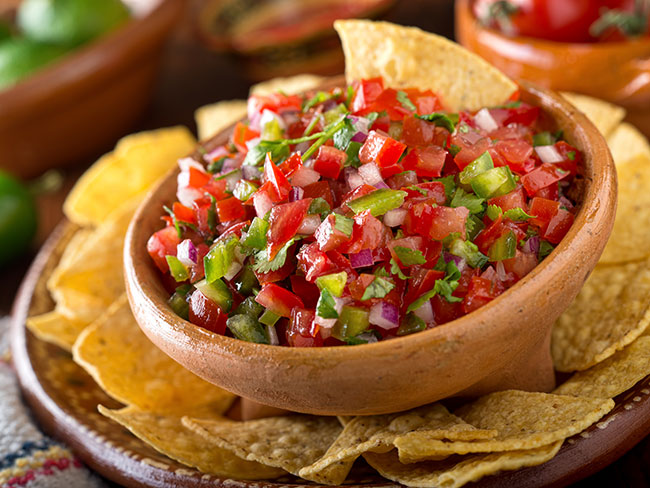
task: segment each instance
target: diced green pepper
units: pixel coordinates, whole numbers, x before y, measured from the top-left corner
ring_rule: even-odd
[[[354,220],[339,214],[335,214],[335,228],[344,234],[348,237],[350,237],[352,233],[354,222]]]
[[[268,222],[255,216],[247,232],[242,237],[242,246],[254,249],[262,250],[265,249],[267,242],[266,234],[269,226]]]
[[[228,241],[219,241],[213,245],[209,252],[204,258],[204,267],[206,280],[211,283],[225,276],[234,260],[235,260],[235,250],[240,241],[236,236],[232,236]]]
[[[493,262],[506,260],[514,257],[516,252],[517,240],[513,232],[509,231],[496,240],[490,247],[488,251],[488,259]]]
[[[308,214],[319,214],[322,218],[326,216],[330,213],[331,209],[329,204],[324,198],[318,197],[313,199],[308,210]]]
[[[177,315],[186,320],[190,319],[189,318],[189,305],[185,294],[176,290],[170,298],[168,302],[171,307]]]
[[[542,146],[553,145],[556,141],[554,136],[548,131],[544,131],[533,136],[533,146]]]
[[[255,274],[250,268],[251,267],[246,266],[242,270],[234,279],[233,283],[237,292],[244,296],[252,294],[254,288],[259,286],[259,283]]]
[[[272,326],[274,326],[281,317],[281,316],[275,313],[270,310],[266,309],[259,318],[259,322],[265,325]]]
[[[213,282],[209,282],[205,279],[198,282],[194,285],[202,294],[216,303],[225,313],[229,312],[232,306],[232,294],[229,288],[222,280],[218,279]]]
[[[463,184],[468,185],[477,176],[495,167],[494,166],[490,153],[486,151],[462,170],[459,175],[459,181]],[[481,195],[478,195],[482,198],[486,198]]]
[[[328,111],[323,114],[324,119],[326,124],[327,125],[331,124],[335,122],[343,115],[347,114],[348,110],[344,104],[340,104]]]
[[[255,301],[254,297],[249,296],[239,305],[235,311],[235,314],[241,314],[248,315],[256,319],[264,312],[264,307]]]
[[[332,335],[340,340],[344,340],[348,338],[357,336],[369,328],[369,314],[368,310],[362,308],[350,306],[343,306],[343,307],[338,320],[332,331]]]
[[[491,198],[507,194],[516,188],[516,183],[510,168],[506,166],[502,166],[488,170],[473,177],[470,183],[472,188],[477,195],[482,198]]]
[[[426,329],[426,324],[421,318],[417,316],[413,313],[408,313],[401,323],[397,331],[397,336],[403,336],[418,332]]]
[[[240,201],[246,201],[257,191],[258,187],[253,183],[249,181],[241,179],[237,183],[233,191],[233,195]]]
[[[176,256],[168,255],[166,257],[170,272],[174,279],[178,282],[187,280],[189,277],[189,273],[187,268]]]
[[[327,289],[333,295],[337,297],[341,296],[347,282],[347,274],[344,270],[340,272],[321,276],[316,279],[316,285],[321,289]]]
[[[403,203],[407,193],[400,190],[382,189],[378,189],[366,195],[362,196],[347,203],[347,206],[356,214],[360,213],[366,210],[370,210],[371,214],[376,217],[380,216],[393,209],[400,207]]]
[[[261,133],[261,139],[269,141],[274,141],[283,139],[283,131],[277,119],[273,117],[273,119],[265,123]]]
[[[235,315],[227,319],[227,326],[236,338],[246,341],[263,344],[269,344],[269,339],[265,330],[259,322],[250,316],[242,314],[240,315]]]

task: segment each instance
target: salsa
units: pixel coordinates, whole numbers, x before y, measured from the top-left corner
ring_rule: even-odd
[[[432,91],[386,88],[381,78],[356,81],[352,86],[297,95],[252,96],[248,102],[248,121],[237,123],[227,144],[203,152],[204,165],[188,157],[179,162],[177,201],[165,210],[165,227],[151,235],[147,249],[171,294],[170,305],[180,316],[211,331],[252,342],[299,347],[361,344],[410,334],[450,322],[490,302],[530,272],[562,239],[574,222],[582,154],[543,124],[539,108],[515,99],[502,106],[455,114],[444,109],[443,101]]]

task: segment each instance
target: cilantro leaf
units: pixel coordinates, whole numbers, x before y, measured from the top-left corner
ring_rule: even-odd
[[[451,207],[464,207],[468,209],[472,214],[476,214],[481,213],[484,209],[483,203],[485,200],[479,197],[471,192],[465,192],[460,186],[455,192],[450,204]]]
[[[335,214],[335,226],[336,230],[340,231],[348,237],[350,237],[352,233],[354,223],[354,219],[349,218],[339,214]]]
[[[356,130],[349,119],[345,117],[343,127],[334,134],[333,138],[334,146],[338,149],[344,151],[346,150],[353,137],[356,133]]]
[[[535,216],[530,215],[520,208],[518,207],[506,211],[503,215],[511,220],[516,221],[525,221],[531,218],[534,218]]]
[[[268,259],[268,255],[266,249],[255,254],[255,262],[253,265],[253,270],[259,273],[266,273],[277,270],[285,264],[289,248],[293,245],[297,238],[294,237],[287,242],[277,253],[275,257],[270,262]]]
[[[486,214],[490,220],[494,221],[498,219],[502,214],[502,210],[499,206],[495,205],[488,205],[486,212]]]
[[[538,259],[541,261],[553,251],[554,247],[552,244],[545,240],[541,240],[540,243],[538,254]]]
[[[336,303],[334,298],[330,291],[326,288],[323,288],[316,306],[316,315],[326,319],[335,319],[339,317],[339,315],[335,308]]]
[[[250,149],[249,150],[243,163],[244,165],[257,166],[264,160],[267,153],[271,153],[271,158],[274,162],[278,162],[281,159],[288,157],[290,152],[289,145],[286,140],[272,141],[262,140],[255,146]]]
[[[444,185],[446,197],[449,199],[454,193],[456,189],[455,175],[449,175],[444,177],[433,179],[433,181],[440,182]]]
[[[401,91],[397,91],[397,101],[406,109],[414,112],[418,109],[417,108],[413,103],[408,96],[406,92],[399,90]]]
[[[324,199],[320,197],[315,197],[312,201],[308,210],[308,214],[319,214],[321,217],[321,219],[329,215],[331,209],[329,203]]]
[[[415,117],[433,123],[437,126],[442,127],[446,129],[451,133],[453,133],[458,122],[458,114],[446,114],[439,112],[434,112],[434,113],[422,115],[416,114]]]
[[[391,271],[390,271],[392,275],[397,275],[399,279],[404,280],[410,279],[410,277],[405,275],[404,275],[396,261],[395,261],[392,257],[390,261],[391,267]]]
[[[400,246],[396,246],[393,250],[397,255],[401,263],[407,266],[413,265],[422,264],[426,263],[426,259],[421,251],[407,248]]]
[[[395,286],[393,283],[379,276],[375,276],[374,280],[371,282],[365,290],[361,300],[362,301],[368,300],[374,298],[382,298],[386,296]]]
[[[303,112],[307,112],[311,108],[317,105],[333,98],[335,96],[324,91],[318,91],[315,95],[304,103],[302,110]]]

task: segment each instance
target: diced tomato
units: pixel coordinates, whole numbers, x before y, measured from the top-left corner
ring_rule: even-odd
[[[318,347],[323,345],[323,340],[319,333],[319,326],[314,322],[315,316],[315,311],[302,308],[293,308],[291,316],[290,324],[286,331],[287,341],[290,347]]]
[[[407,215],[406,225],[408,232],[417,234],[437,240],[442,240],[449,235],[453,233],[459,233],[461,238],[465,239],[466,233],[466,221],[470,211],[464,207],[459,207],[455,208],[440,206],[435,206],[425,203],[419,203],[411,207]]]
[[[278,167],[285,176],[288,177],[292,175],[292,174],[303,166],[301,157],[298,153],[294,153],[288,158],[279,165]]]
[[[425,191],[427,195],[425,198],[438,205],[444,205],[447,199],[445,191],[444,184],[436,181],[437,182],[427,182],[418,184],[413,186]],[[408,199],[413,199],[414,198],[418,200],[422,198],[422,193],[412,188],[401,188],[408,193]],[[408,201],[406,206],[410,206]]]
[[[423,91],[416,89],[408,88],[403,90],[416,107],[418,114],[423,115],[432,113],[441,110],[443,106],[438,96],[430,90]]]
[[[536,197],[531,200],[529,214],[534,217],[528,220],[529,223],[540,228],[540,229],[545,230],[551,220],[557,213],[560,207],[560,203],[556,201],[538,197]]]
[[[567,233],[574,221],[574,215],[568,211],[560,208],[550,221],[543,235],[543,238],[554,244],[558,244]]]
[[[560,167],[562,170],[567,171],[574,175],[576,174],[582,162],[582,155],[576,148],[563,141],[559,141],[554,145],[559,154],[563,157],[563,161],[554,164]]]
[[[318,277],[333,272],[336,266],[335,265],[325,252],[320,250],[317,242],[315,242],[303,247],[297,256],[299,269],[304,273],[307,281],[312,282]]]
[[[344,164],[347,158],[347,154],[345,152],[330,146],[323,145],[319,149],[314,164],[313,169],[323,176],[328,178],[337,179]]]
[[[467,293],[462,303],[463,313],[468,314],[486,304],[498,296],[498,292],[495,288],[493,282],[486,278],[477,276],[471,279]]]
[[[385,112],[392,121],[401,121],[404,117],[412,112],[404,107],[397,99],[397,90],[390,88],[386,88],[376,99],[373,105],[373,111],[380,112]]]
[[[520,208],[525,211],[526,209],[526,199],[522,188],[517,188],[509,193],[498,197],[492,198],[488,200],[488,205],[495,205],[501,208],[504,212],[516,208]]]
[[[195,290],[190,297],[189,302],[189,318],[190,322],[218,334],[224,335],[226,330],[226,323],[228,316],[216,303],[205,296],[199,290]]]
[[[172,210],[177,220],[194,224],[196,224],[196,218],[195,214],[193,210],[183,205],[179,202],[175,202],[172,207]]]
[[[435,295],[431,300],[432,307],[434,312],[434,319],[436,324],[440,325],[456,319],[463,315],[463,308],[461,302],[450,302],[440,295]]]
[[[424,238],[420,236],[411,236],[389,241],[387,245],[392,257],[402,269],[408,265],[403,264],[395,250],[396,247],[403,247],[415,251],[421,252],[424,258],[426,251],[426,247]]]
[[[553,164],[547,163],[543,163],[541,166],[521,177],[521,181],[529,196],[533,196],[540,190],[552,185],[569,176],[570,173]]]
[[[278,202],[284,200],[289,194],[291,190],[291,185],[283,173],[272,161],[269,153],[268,152],[264,166],[264,176],[265,184],[269,184],[267,191],[274,202]]]
[[[274,93],[267,95],[253,95],[249,97],[247,109],[249,120],[257,120],[264,110],[269,110],[275,113],[281,113],[285,111],[299,111],[302,106],[302,100],[300,96],[294,95],[285,95],[281,93]]]
[[[417,147],[411,150],[402,161],[402,165],[405,170],[412,170],[416,172],[417,176],[426,178],[431,177],[440,177],[447,155],[447,151],[440,147],[436,146],[427,146],[425,147]]]
[[[292,202],[283,204],[273,207],[270,214],[269,223],[267,247],[268,259],[272,260],[283,245],[288,241],[295,236],[312,202],[311,198],[307,198]]]
[[[315,308],[320,295],[319,288],[313,283],[308,282],[303,276],[292,274],[290,277],[292,291],[302,299],[306,307],[311,308]]]
[[[514,257],[503,261],[504,268],[508,273],[512,273],[519,279],[521,279],[529,273],[538,263],[537,255],[534,253],[526,253],[517,249]]]
[[[234,197],[232,197],[216,202],[216,211],[220,222],[224,223],[244,218],[246,213],[242,204],[241,201]]]
[[[364,115],[373,111],[374,110],[373,104],[375,101],[383,91],[384,87],[382,78],[379,77],[371,79],[358,81],[353,84],[355,94],[351,104],[351,112],[360,115]]]
[[[208,193],[213,196],[218,200],[225,199],[228,195],[226,192],[226,185],[227,183],[225,179],[219,180],[212,179],[200,189]]]
[[[194,265],[189,267],[190,275],[190,282],[194,283],[201,280],[205,277],[204,264],[204,259],[205,255],[209,252],[209,246],[204,243],[200,243],[196,246],[197,250],[197,263]]]
[[[520,174],[524,174],[530,171],[534,168],[534,161],[530,159],[533,152],[533,146],[528,142],[521,139],[515,139],[511,140],[504,140],[498,141],[495,145],[496,152],[503,157],[508,166],[516,173]]]
[[[361,300],[366,289],[375,279],[375,275],[371,274],[363,273],[360,274],[358,279],[353,281],[349,283],[349,288],[351,296],[356,300],[359,301]]]
[[[419,119],[414,116],[404,117],[402,131],[402,141],[409,146],[426,146],[431,144],[433,138],[435,126],[425,120]]]
[[[351,240],[351,235],[347,235],[336,227],[336,219],[335,214],[330,214],[319,226],[316,230],[314,235],[321,251],[330,251],[336,249],[341,245]]]
[[[517,106],[506,108],[490,109],[490,113],[498,124],[504,127],[513,124],[520,124],[524,126],[530,126],[535,123],[535,122],[539,116],[540,108],[523,102],[517,102]]]
[[[411,272],[411,279],[409,283],[408,289],[404,297],[403,306],[405,308],[422,295],[433,289],[436,280],[444,278],[444,272],[440,271],[414,267]]]
[[[211,178],[210,174],[200,170],[192,166],[190,166],[188,174],[189,172],[188,186],[194,188],[200,188],[205,185],[209,182]]]
[[[454,161],[461,172],[467,166],[489,149],[490,143],[488,138],[483,137],[478,139],[474,142],[469,142],[470,139],[459,136],[453,136],[450,143],[460,148],[460,150],[454,157]]]
[[[359,154],[359,158],[362,163],[368,163],[375,162],[381,168],[392,166],[396,164],[405,150],[407,146],[385,134],[372,130],[360,150]]]
[[[248,149],[246,143],[247,142],[260,136],[259,132],[252,129],[246,124],[240,121],[235,126],[232,137],[232,141],[236,148],[242,153],[247,153]]]
[[[256,271],[254,272],[259,283],[262,285],[269,283],[273,283],[284,280],[292,274],[295,270],[295,260],[292,254],[288,254],[285,264],[275,271],[271,271],[264,273]]]
[[[331,186],[329,181],[323,180],[308,185],[303,188],[304,191],[303,198],[323,198],[329,204],[330,208],[334,208],[334,198]]]
[[[400,164],[396,164],[386,167],[384,167],[380,168],[380,173],[383,179],[387,179],[404,171],[404,167]]]
[[[176,230],[173,226],[170,226],[155,232],[149,239],[147,243],[147,250],[149,254],[154,261],[156,265],[163,273],[167,273],[169,269],[166,259],[167,254],[168,255],[176,256],[176,249],[181,240]]]
[[[490,224],[475,237],[474,242],[482,253],[487,254],[490,247],[495,241],[505,233],[509,231],[513,232],[517,240],[517,242],[525,237],[526,233],[518,225],[501,215],[497,219]]]
[[[387,238],[387,232],[386,228],[382,222],[371,214],[370,210],[366,210],[354,216],[354,222],[352,236],[348,244],[342,247],[339,251],[347,253],[357,253],[365,249],[376,249]]]
[[[292,309],[297,307],[304,308],[302,300],[296,295],[290,291],[274,283],[270,283],[264,285],[255,298],[255,301],[274,313],[283,317],[290,317]]]

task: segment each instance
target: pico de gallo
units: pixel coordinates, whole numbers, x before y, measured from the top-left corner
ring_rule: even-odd
[[[169,302],[178,315],[213,332],[257,343],[302,347],[360,344],[411,334],[452,321],[490,302],[530,272],[562,239],[574,222],[582,161],[581,153],[562,139],[562,133],[542,129],[540,109],[515,98],[502,106],[457,113],[446,111],[440,98],[430,91],[386,88],[381,78],[358,81],[351,86],[299,95],[252,96],[248,102],[248,121],[237,123],[227,143],[203,153],[203,163],[190,158],[179,161],[177,201],[163,215],[166,226],[149,237],[148,251],[171,295]]]

